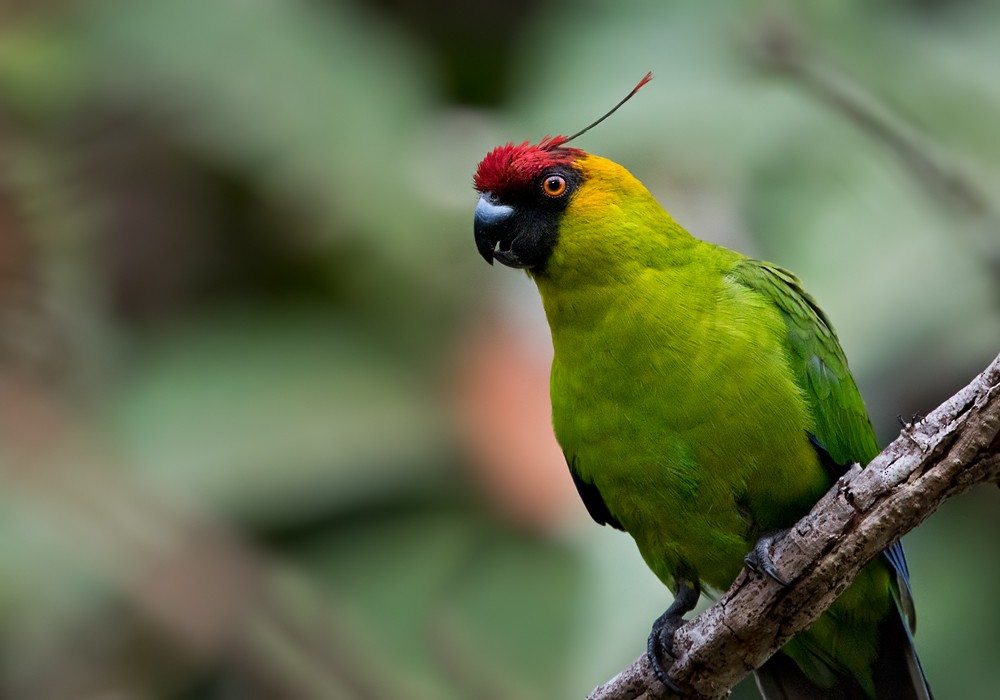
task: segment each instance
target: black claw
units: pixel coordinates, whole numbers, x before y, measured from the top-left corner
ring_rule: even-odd
[[[744,558],[745,565],[756,573],[766,575],[773,580],[783,586],[788,586],[789,582],[781,576],[774,564],[770,551],[774,543],[784,537],[788,529],[770,532],[762,536],[751,551]]]
[[[697,579],[675,576],[677,590],[674,600],[664,613],[654,621],[647,643],[647,655],[654,673],[663,685],[675,694],[682,694],[680,688],[669,678],[668,671],[676,657],[674,650],[674,634],[684,621],[683,616],[695,607],[700,596],[700,590]]]
[[[647,655],[655,676],[667,689],[675,694],[681,694],[679,687],[671,680],[668,674],[668,670],[673,664],[673,635],[679,625],[678,623],[669,628],[665,626],[658,629],[655,626],[648,639],[647,648]],[[665,669],[662,660],[670,660]]]

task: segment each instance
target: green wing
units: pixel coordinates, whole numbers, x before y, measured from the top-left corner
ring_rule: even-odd
[[[803,390],[812,411],[815,423],[815,438],[838,464],[860,463],[864,465],[880,452],[863,400],[848,367],[846,358],[829,320],[793,274],[771,263],[744,258],[731,272],[732,278],[764,297],[779,309],[787,327],[786,345],[790,364],[798,384]]]
[[[848,367],[847,361],[830,321],[809,294],[804,291],[798,278],[789,272],[771,263],[745,258],[730,273],[733,279],[767,299],[779,309],[787,330],[786,341],[789,361],[798,384],[804,391],[815,420],[815,437],[838,465],[858,462],[864,466],[880,452],[879,447],[862,398]],[[896,540],[883,554],[897,576],[891,594],[903,619],[909,622],[909,635],[915,630],[916,618],[909,581],[909,572],[900,542]],[[911,644],[913,639],[907,635],[906,650],[919,676],[918,686],[927,687]]]

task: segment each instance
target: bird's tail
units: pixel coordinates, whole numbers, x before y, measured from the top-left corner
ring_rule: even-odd
[[[808,679],[791,658],[779,652],[754,672],[758,688],[764,700],[838,700],[848,698],[868,698],[855,682],[850,694],[845,694],[845,689],[839,686],[824,688],[817,685]]]
[[[880,639],[879,651],[872,668],[874,696],[867,692],[854,676],[840,675],[832,687],[822,687],[809,679],[792,659],[779,652],[755,672],[758,687],[765,700],[934,700],[914,648],[912,636],[901,614],[894,610],[879,627]]]

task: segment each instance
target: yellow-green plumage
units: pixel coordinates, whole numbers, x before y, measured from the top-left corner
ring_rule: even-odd
[[[694,240],[671,219],[639,184],[621,168],[615,178],[623,189],[619,197],[601,205],[621,209],[631,224],[609,234],[599,219],[575,216],[575,209],[594,206],[583,195],[567,209],[557,247],[547,274],[535,276],[551,329],[555,353],[551,382],[554,428],[565,453],[575,459],[578,476],[596,485],[609,508],[635,538],[649,565],[667,582],[680,561],[694,567],[701,579],[722,590],[731,583],[760,532],[788,525],[779,512],[816,500],[826,489],[826,480],[805,432],[813,428],[803,392],[788,371],[783,347],[783,322],[775,306],[734,278],[733,270],[744,261],[738,254]],[[763,519],[752,534],[735,504],[739,502]],[[614,164],[589,157],[579,164],[584,172],[611,169]],[[588,272],[585,259],[594,258],[594,268]],[[576,264],[560,264],[560,253]],[[575,255],[576,241],[587,253]]]
[[[495,236],[507,263],[527,267],[541,294],[554,345],[551,388],[554,430],[592,515],[630,533],[649,567],[670,588],[676,575],[692,576],[715,591],[725,591],[742,568],[744,557],[763,533],[792,526],[832,484],[834,478],[821,459],[824,447],[833,463],[868,462],[878,451],[871,425],[833,329],[794,276],[777,267],[693,238],[664,211],[642,184],[618,164],[574,149],[551,167],[540,166],[538,176],[565,175],[573,187],[552,216],[544,197],[536,201],[518,190],[496,197],[486,175],[477,183],[491,207],[513,209],[545,250],[540,263],[520,264],[534,250],[511,232]],[[783,649],[814,686],[834,697],[886,696],[876,669],[884,624],[901,629],[893,596],[899,593],[888,563],[880,560],[868,566],[828,613]],[[805,697],[775,685],[774,697]],[[902,689],[891,697],[927,697]],[[539,222],[524,213],[537,206]],[[556,227],[546,238],[544,224]]]

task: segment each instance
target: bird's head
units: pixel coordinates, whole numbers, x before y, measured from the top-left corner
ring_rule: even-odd
[[[577,206],[594,181],[597,173],[604,175],[615,169],[632,182],[639,184],[621,167],[566,144],[608,117],[652,78],[648,73],[628,95],[606,114],[584,129],[571,136],[546,137],[538,143],[507,144],[493,149],[480,163],[474,178],[474,185],[480,196],[475,212],[475,242],[480,253],[491,265],[494,259],[509,267],[524,268],[533,273],[544,270],[556,246],[562,221],[571,205]]]
[[[560,219],[584,178],[575,162],[586,154],[581,150],[562,146],[567,137],[544,138],[539,144],[509,144],[495,148],[480,163],[474,181],[476,190],[481,193],[475,212],[475,240],[480,253],[491,265],[494,259],[509,267],[535,269],[545,265],[554,245]]]

